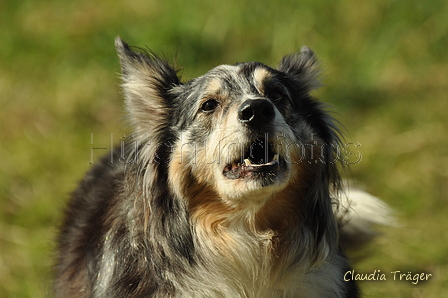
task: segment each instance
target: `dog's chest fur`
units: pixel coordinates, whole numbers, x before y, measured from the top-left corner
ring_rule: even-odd
[[[198,261],[197,265],[192,270],[192,274],[182,277],[181,285],[175,297],[224,297],[270,298],[291,297],[317,298],[326,297],[344,297],[345,288],[340,279],[344,265],[344,259],[337,254],[322,264],[313,264],[310,269],[306,268],[309,256],[299,247],[290,247],[289,250],[283,251],[282,256],[276,254],[273,242],[276,242],[273,233],[243,233],[237,228],[237,232],[228,231],[222,241],[202,241],[211,238],[201,234],[197,239],[196,247],[205,252],[200,255],[205,257]],[[296,260],[299,249],[301,260]],[[197,233],[205,233],[198,228]],[[293,265],[297,261],[301,265]]]
[[[234,258],[228,259],[222,258],[211,260],[204,260],[205,263],[194,269],[195,275],[191,278],[184,276],[184,287],[177,293],[175,297],[236,297],[259,298],[301,297],[306,298],[344,297],[345,290],[340,278],[342,273],[337,258],[331,262],[307,271],[302,268],[285,268],[286,264],[279,264],[277,260],[268,259],[262,250],[258,253],[245,251]]]

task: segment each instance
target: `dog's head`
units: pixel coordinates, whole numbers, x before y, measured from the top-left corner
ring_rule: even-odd
[[[190,198],[192,207],[201,205],[200,200],[210,205],[217,204],[233,209],[248,210],[279,218],[291,212],[300,213],[302,217],[320,222],[319,216],[330,217],[331,209],[329,189],[338,179],[336,167],[338,139],[334,123],[324,110],[322,104],[311,96],[310,92],[319,86],[316,58],[310,49],[304,47],[300,53],[284,57],[276,69],[257,62],[218,66],[202,76],[185,83],[181,83],[174,69],[165,62],[154,55],[134,51],[118,38],[116,44],[122,66],[126,104],[138,136],[149,145],[142,144],[148,149],[140,151],[140,159],[146,164],[154,164],[165,169],[167,182],[179,198]]]

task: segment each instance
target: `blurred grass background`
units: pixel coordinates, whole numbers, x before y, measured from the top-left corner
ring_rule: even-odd
[[[0,6],[0,156],[4,156],[0,164],[0,297],[51,297],[51,269],[56,228],[61,218],[61,211],[69,193],[89,167],[91,147],[110,147],[111,132],[116,143],[123,132],[119,122],[123,115],[118,76],[119,68],[112,40],[119,35],[133,45],[144,46],[175,60],[181,66],[184,79],[190,79],[219,64],[256,60],[275,66],[283,55],[297,51],[304,43],[316,51],[324,67],[326,87],[318,91],[318,96],[335,106],[339,119],[347,129],[346,141],[361,144],[362,160],[351,167],[352,177],[372,193],[382,198],[397,211],[401,226],[382,230],[385,235],[367,249],[368,258],[359,257],[354,269],[361,273],[401,271],[415,273],[424,272],[434,274],[429,281],[413,285],[409,282],[389,281],[360,283],[366,297],[448,297],[448,184],[448,97],[448,2],[443,0],[301,1],[247,1],[107,0],[1,0]],[[96,137],[91,146],[91,133]]]

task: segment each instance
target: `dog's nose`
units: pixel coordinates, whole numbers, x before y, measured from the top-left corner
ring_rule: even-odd
[[[243,103],[240,108],[238,115],[239,120],[243,123],[250,126],[255,127],[260,127],[270,123],[274,119],[275,115],[273,104],[267,100],[263,99],[258,99],[254,100],[248,100]]]

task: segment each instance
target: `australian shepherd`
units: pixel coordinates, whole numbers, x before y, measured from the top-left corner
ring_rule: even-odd
[[[372,203],[371,219],[356,217],[359,228],[349,222],[357,208],[341,202],[341,197],[356,202],[356,195],[345,196],[338,169],[344,163],[337,126],[323,104],[309,93],[319,86],[319,68],[313,51],[305,47],[297,54],[285,56],[275,69],[258,62],[221,65],[186,83],[181,82],[176,70],[151,52],[130,47],[117,37],[116,47],[121,63],[125,104],[133,132],[129,140],[115,149],[92,168],[71,196],[59,237],[55,287],[56,297],[72,298],[227,297],[267,298],[278,297],[336,298],[360,297],[354,281],[344,281],[343,275],[351,269],[342,249],[342,223],[351,227],[347,231],[361,231],[366,223],[378,221],[382,216],[372,210],[383,208],[382,202],[362,192],[361,197]]]

